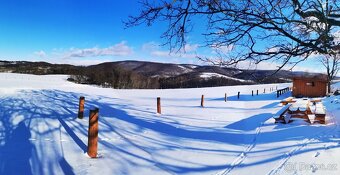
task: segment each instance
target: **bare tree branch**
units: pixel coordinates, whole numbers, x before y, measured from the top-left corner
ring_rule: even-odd
[[[125,23],[127,27],[131,27],[142,24],[151,25],[156,22],[161,21],[166,23],[168,27],[161,36],[165,40],[164,45],[168,45],[171,51],[178,51],[185,46],[188,35],[194,27],[194,25],[203,25],[207,27],[204,34],[206,47],[215,48],[233,46],[233,49],[227,53],[217,53],[215,58],[209,58],[199,57],[200,60],[214,64],[229,66],[237,64],[243,61],[251,61],[258,64],[264,61],[273,60],[280,60],[282,64],[279,69],[283,68],[286,64],[296,64],[307,59],[309,55],[313,54],[328,55],[335,55],[340,53],[340,36],[334,34],[340,30],[340,0],[227,0],[163,0],[159,1],[151,0],[145,0],[141,2],[143,8],[138,16],[130,16],[128,21]],[[291,62],[292,58],[298,58],[302,61],[295,62]]]

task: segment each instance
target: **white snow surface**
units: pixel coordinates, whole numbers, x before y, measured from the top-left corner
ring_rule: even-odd
[[[289,92],[276,99],[276,92],[270,92],[269,88],[284,88],[292,84],[276,84],[187,89],[147,90],[120,90],[75,84],[66,81],[67,75],[50,75],[42,76],[6,73],[0,73],[0,174],[98,174],[103,175],[134,174],[240,174],[317,174],[340,174],[340,130],[338,126],[340,115],[339,95],[323,99],[327,112],[327,125],[315,124],[311,125],[297,120],[288,124],[274,123],[273,115],[282,108],[279,101],[290,96]],[[99,106],[99,129],[98,158],[92,159],[86,155],[88,124],[88,110]],[[77,119],[79,96],[85,96],[85,119]],[[156,97],[161,97],[162,114],[156,114]],[[265,87],[267,93],[251,96],[251,90],[262,92]],[[201,94],[205,96],[204,107],[200,107]],[[227,102],[223,101],[225,92],[228,96]],[[237,92],[241,93],[240,99],[237,99]]]
[[[193,70],[188,68],[181,65],[179,65],[177,66],[183,70],[183,73],[188,73],[193,71]]]
[[[203,78],[208,79],[214,77],[219,77],[228,79],[242,82],[253,82],[249,80],[245,80],[232,77],[216,73],[204,72],[205,73],[201,73],[200,77]]]

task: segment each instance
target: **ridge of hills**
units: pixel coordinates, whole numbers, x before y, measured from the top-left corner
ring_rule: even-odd
[[[185,88],[208,87],[221,86],[240,85],[274,83],[281,83],[290,82],[291,77],[298,75],[312,73],[298,72],[294,72],[285,70],[281,70],[274,74],[275,70],[245,70],[241,69],[206,65],[180,64],[137,61],[126,61],[108,62],[87,66],[78,66],[66,64],[53,64],[45,62],[13,61],[0,61],[0,72],[7,72],[33,74],[39,75],[56,74],[65,74],[70,75],[69,81],[84,84],[93,84],[107,87],[127,89],[134,88],[152,89],[157,88]]]

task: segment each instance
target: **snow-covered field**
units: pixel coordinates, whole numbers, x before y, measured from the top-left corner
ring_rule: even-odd
[[[338,125],[340,121],[340,97],[331,97],[324,100],[327,110],[327,125],[311,124],[296,122],[288,124],[275,124],[272,114],[277,112],[281,107],[278,102],[291,94],[287,93],[276,99],[276,92],[269,92],[270,88],[291,86],[289,84],[241,86],[189,89],[163,90],[117,90],[74,84],[66,81],[67,76],[54,75],[42,76],[0,73],[0,174],[98,174],[102,175],[135,174],[291,174],[340,174],[340,129]],[[99,158],[91,159],[86,155],[88,116],[88,110],[94,107],[99,107]],[[79,96],[86,96],[84,120],[77,119],[78,102]],[[157,96],[161,97],[162,115],[155,114]],[[205,96],[204,108],[200,107],[201,94]],[[251,90],[259,90],[259,96],[251,96]],[[228,101],[224,102],[224,93],[228,93]],[[236,93],[241,91],[241,98],[237,99]],[[265,87],[266,93],[262,94]]]

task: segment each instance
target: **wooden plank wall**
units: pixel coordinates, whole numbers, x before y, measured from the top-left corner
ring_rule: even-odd
[[[319,97],[326,96],[327,87],[327,83],[326,82],[309,79],[294,79],[293,82],[293,96],[296,96],[294,97],[301,95],[305,97]],[[314,86],[307,85],[307,83],[311,83],[314,82]]]

